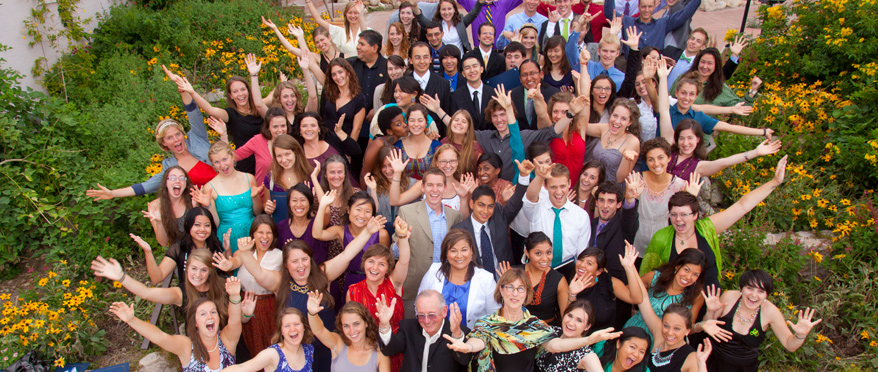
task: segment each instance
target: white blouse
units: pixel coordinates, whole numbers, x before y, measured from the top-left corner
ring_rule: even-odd
[[[442,40],[445,45],[454,45],[459,49],[462,59],[462,53],[464,52],[460,36],[457,30],[456,26],[450,24],[443,20],[442,22],[443,34],[443,38]]]
[[[264,295],[274,293],[259,285],[251,273],[249,273],[245,267],[241,266],[238,271],[238,277],[241,283],[242,290],[255,292],[256,295]],[[283,258],[282,250],[278,249],[272,249],[265,254],[262,260],[259,264],[262,269],[273,271],[280,271],[281,269]],[[256,252],[254,248],[252,253],[255,260],[256,258]]]

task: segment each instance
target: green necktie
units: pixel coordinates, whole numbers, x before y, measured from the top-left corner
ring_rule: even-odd
[[[552,207],[552,209],[555,213],[555,216],[553,230],[553,238],[552,242],[553,248],[553,256],[551,264],[553,268],[558,267],[562,263],[563,249],[563,235],[561,222],[560,213],[565,208],[558,208]]]
[[[562,29],[562,35],[566,41],[567,37],[568,38],[569,31],[568,22],[569,24],[569,19],[566,19],[566,18],[562,20],[563,24]]]

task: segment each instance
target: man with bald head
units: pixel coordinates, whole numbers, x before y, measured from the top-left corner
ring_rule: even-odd
[[[466,371],[471,354],[456,353],[447,347],[449,341],[441,336],[448,335],[462,341],[469,330],[461,324],[462,316],[457,304],[446,305],[444,297],[437,290],[427,289],[417,295],[415,302],[416,319],[404,319],[400,321],[397,332],[393,333],[389,321],[393,314],[393,306],[384,306],[382,301],[379,301],[378,313],[379,321],[379,346],[383,355],[390,356],[404,352],[402,371],[425,372]],[[446,319],[450,311],[451,317]]]

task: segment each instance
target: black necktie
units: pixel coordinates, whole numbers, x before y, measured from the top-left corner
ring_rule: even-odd
[[[493,250],[489,236],[486,230],[486,225],[482,225],[481,229],[480,238],[480,248],[482,255],[482,259],[483,265],[485,270],[493,274],[496,272],[494,265],[494,259]]]
[[[480,108],[480,101],[478,95],[479,92],[477,91],[473,91],[473,95],[472,102],[474,107],[476,111],[477,112],[481,111]]]

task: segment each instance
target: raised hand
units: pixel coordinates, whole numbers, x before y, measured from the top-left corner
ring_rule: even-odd
[[[796,336],[796,337],[800,337],[800,335],[806,335],[810,332],[813,327],[822,322],[822,318],[815,321],[811,321],[815,314],[815,310],[809,307],[804,310],[798,313],[798,321],[794,324],[788,320],[787,323],[791,328]]]
[[[536,167],[536,176],[545,179],[547,179],[553,166],[554,166],[554,163],[549,163],[547,164],[537,164]]]
[[[346,115],[347,114],[341,114],[337,123],[334,128],[334,133],[340,138],[346,138],[347,134],[343,131],[343,125]]]
[[[321,165],[318,161],[315,165],[313,170],[310,176],[311,176],[312,179],[317,179],[320,173],[320,169]],[[313,189],[312,192],[313,194]]]
[[[262,24],[272,29],[273,30],[277,30],[277,26],[268,18],[266,18],[263,16],[261,17],[262,23]]]
[[[631,199],[639,199],[644,189],[644,181],[642,177],[636,171],[632,171],[626,179],[625,181],[626,185],[626,191],[625,198],[630,200]]]
[[[748,41],[746,39],[743,34],[741,34],[736,36],[732,44],[729,46],[730,54],[734,56],[738,56],[747,45]]]
[[[778,140],[771,142],[769,140],[765,140],[759,144],[755,150],[757,156],[763,156],[776,153],[780,150],[782,146],[782,141]]]
[[[463,341],[454,338],[446,334],[441,335],[448,341],[447,347],[452,350],[457,352],[464,353],[469,353],[473,350],[471,346]]]
[[[672,68],[670,67],[665,59],[661,59],[660,61],[659,59],[658,65],[656,68],[656,73],[660,79],[666,79],[669,75]]]
[[[385,225],[387,221],[385,217],[380,215],[371,217],[367,224],[366,230],[370,235],[379,232]]]
[[[225,251],[229,252],[231,249],[231,228],[229,228],[223,235],[223,247]]]
[[[177,83],[178,91],[193,94],[191,93],[195,93],[193,88],[191,84],[186,78],[181,76],[180,78],[175,80],[176,85]]]
[[[521,43],[521,35],[519,31],[517,30],[515,30],[512,37],[510,41],[517,42]]]
[[[406,239],[409,237],[412,230],[412,227],[407,224],[401,217],[397,216],[394,222],[394,226],[398,239]]]
[[[227,278],[225,284],[225,289],[230,298],[234,298],[235,295],[240,297],[241,289],[241,285],[240,280],[236,277],[232,276]]]
[[[776,180],[779,184],[783,183],[784,180],[786,167],[787,163],[788,155],[786,155],[782,158],[781,158],[776,167],[776,172],[774,177],[773,180]]]
[[[94,198],[93,201],[104,200],[109,200],[114,198],[112,191],[98,183],[98,189],[90,189],[86,191],[87,198],[88,197]]]
[[[585,65],[591,60],[591,56],[589,51],[585,48],[583,48],[580,53],[579,58],[580,63],[581,65]]]
[[[434,112],[438,112],[440,108],[440,104],[437,93],[434,98],[427,94],[423,94],[420,98],[420,103],[427,107],[430,111]]]
[[[368,190],[377,190],[377,183],[371,173],[372,172],[367,172],[364,178],[364,182],[366,185]]]
[[[129,235],[139,246],[145,253],[147,252],[151,252],[151,248],[149,244],[146,242],[139,236],[129,233]]]
[[[658,62],[653,60],[649,58],[645,58],[643,62],[643,76],[645,81],[653,79],[657,72]]]
[[[218,253],[213,253],[213,260],[212,265],[222,271],[227,272],[233,269],[233,262],[225,257],[225,255]]]
[[[478,186],[472,173],[466,173],[461,176],[460,182],[454,185],[456,193],[461,197],[468,195]]]
[[[161,65],[161,66],[167,77],[167,78],[173,82],[176,82],[180,77],[169,70],[165,65]]]
[[[635,247],[626,240],[625,241],[625,253],[624,258],[621,254],[619,256],[621,264],[624,268],[635,268],[635,263],[638,257],[637,251]]]
[[[733,335],[730,331],[719,327],[719,325],[723,325],[726,323],[722,321],[712,320],[705,320],[701,322],[703,331],[716,341],[719,342],[727,342],[731,340]]]
[[[501,262],[498,262],[498,265],[496,269],[499,276],[502,276],[503,274],[504,273],[510,269],[511,269],[511,265],[509,261],[505,261]]]
[[[535,165],[529,160],[526,159],[522,161],[514,160],[518,168],[520,176],[528,176],[534,171],[535,167]]]
[[[219,136],[224,138],[227,134],[227,127],[225,122],[220,119],[213,116],[208,117],[208,125],[215,131],[216,131]]]
[[[618,34],[622,31],[623,27],[622,17],[619,17],[614,15],[614,16],[610,23],[610,34],[612,35],[616,35]]]
[[[460,327],[462,320],[462,314],[459,305],[455,302],[449,305],[449,325],[452,335],[460,335]]]
[[[337,190],[330,190],[329,192],[325,193],[323,197],[321,197],[319,205],[323,207],[331,205],[335,202],[338,193]]]
[[[636,161],[639,156],[638,152],[634,150],[625,150],[623,153],[623,157],[628,160],[633,162]]]
[[[582,275],[578,273],[571,281],[569,284],[569,291],[574,297],[580,293],[584,290],[593,286],[596,284],[594,278],[593,274],[586,274]]]
[[[732,107],[732,113],[738,115],[743,116],[747,116],[752,112],[753,108],[752,106],[746,106],[744,102],[739,102],[739,103]]]
[[[245,236],[245,237],[238,238],[237,242],[238,246],[238,250],[246,252],[250,250],[254,247],[255,243],[255,240],[249,236]]]
[[[577,84],[581,76],[580,72],[575,70],[571,70],[570,72],[573,80]],[[571,93],[573,93],[572,91]]]
[[[255,292],[249,291],[245,291],[243,294],[241,306],[242,306],[242,313],[251,316],[254,314],[257,301],[255,294]]]
[[[702,291],[702,295],[704,299],[704,303],[706,307],[706,311],[711,312],[717,312],[723,309],[727,305],[720,301],[720,297],[721,289],[713,285],[707,287]]]
[[[508,110],[512,105],[511,95],[511,91],[507,92],[503,84],[499,84],[495,90],[495,95],[491,98],[496,101],[503,107]]]
[[[578,204],[577,197],[577,191],[571,187],[568,191],[567,196],[568,200],[576,204],[577,202]]]
[[[205,207],[209,207],[211,203],[211,199],[209,193],[209,189],[206,189],[201,186],[193,186],[190,190],[190,194],[192,201],[200,205]]]
[[[143,216],[147,218],[152,222],[161,223],[161,214],[158,206],[151,203],[147,204],[147,211],[142,211]]]
[[[699,172],[693,172],[690,174],[690,178],[687,184],[686,191],[693,195],[697,197],[705,181],[702,178]]]
[[[569,85],[565,85],[560,87],[560,91],[573,94],[574,92],[574,87]]]
[[[404,172],[410,160],[409,158],[403,162],[402,159],[402,150],[392,150],[389,156],[391,166],[395,174],[400,174]]]
[[[309,315],[315,316],[325,308],[321,306],[323,294],[317,291],[312,291],[308,293],[307,310]]]
[[[643,33],[638,31],[635,26],[631,26],[627,28],[627,39],[621,42],[626,45],[630,48],[635,50],[639,49],[639,45],[640,39]]]
[[[709,338],[705,338],[703,342],[699,345],[696,351],[696,358],[698,363],[701,368],[698,370],[707,370],[706,364],[709,357],[712,351],[712,346],[711,342]]]
[[[286,75],[282,72],[284,71],[279,71],[279,80],[280,82],[284,82],[288,80]],[[303,70],[304,72],[304,69]]]
[[[596,331],[590,336],[597,342],[615,339],[621,336],[622,332],[621,331],[617,332],[613,332],[614,328],[610,327],[608,328]]]
[[[124,322],[127,323],[134,319],[134,309],[133,304],[130,306],[123,302],[113,302],[108,311]]]
[[[247,67],[249,74],[252,76],[258,75],[261,68],[261,62],[257,62],[255,55],[251,53],[248,53],[245,58],[245,63]]]
[[[264,203],[264,205],[263,209],[265,213],[270,215],[271,214],[275,211],[277,203],[275,200],[270,199]]]
[[[510,184],[503,188],[501,192],[501,200],[504,204],[508,202],[513,196],[515,192],[516,186],[517,185],[511,184]]]
[[[103,277],[117,282],[124,275],[124,271],[118,261],[112,258],[107,260],[100,256],[91,262],[91,268],[94,272],[95,276]]]
[[[541,85],[539,82],[536,87],[527,91],[527,98],[533,99],[536,100],[543,100],[544,98],[541,91]]]
[[[562,18],[557,10],[550,10],[548,14],[548,21],[551,23],[556,23]]]
[[[379,322],[379,326],[384,325],[389,325],[392,317],[394,313],[395,305],[397,300],[395,296],[390,302],[389,307],[387,304],[386,297],[383,293],[376,302],[376,315]]]
[[[584,94],[578,96],[571,101],[569,106],[571,111],[575,116],[590,106],[590,98],[588,94]]]
[[[299,27],[292,23],[291,22],[288,26],[288,30],[290,34],[297,38],[301,38],[304,37],[304,33],[303,29]]]
[[[752,80],[751,81],[751,90],[755,91],[759,89],[763,82],[758,76],[754,76]]]

